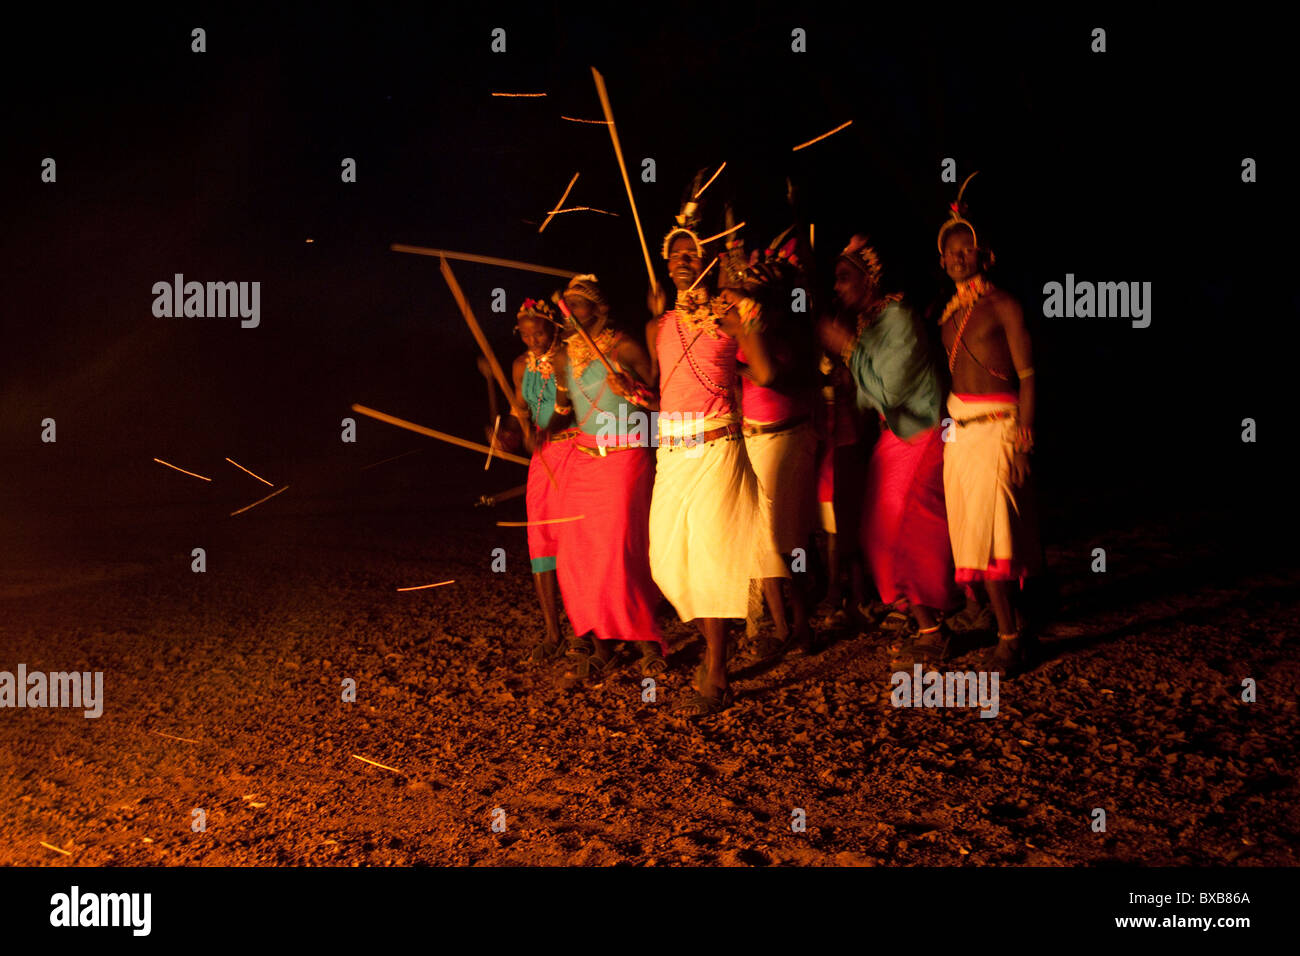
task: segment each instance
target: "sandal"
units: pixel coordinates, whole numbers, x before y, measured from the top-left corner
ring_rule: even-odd
[[[600,682],[614,670],[614,656],[606,659],[595,654],[591,654],[584,658],[579,658],[576,663],[567,670],[564,676],[567,680]]]
[[[717,697],[706,697],[697,690],[693,690],[685,702],[677,708],[677,713],[688,718],[700,718],[715,715],[731,707],[734,703],[734,694],[729,686]]]
[[[590,638],[583,636],[571,635],[566,643],[564,653],[565,657],[578,661],[593,654],[594,647]]]
[[[640,673],[642,677],[660,678],[666,675],[668,671],[667,662],[658,646],[652,642],[648,642],[642,651],[640,662]]]
[[[896,632],[905,629],[912,623],[913,619],[910,614],[895,607],[885,615],[878,625],[879,630],[886,632]]]
[[[772,636],[766,636],[758,638],[754,645],[754,653],[757,660],[765,662],[775,660],[784,656],[796,644],[792,631],[783,638],[779,638]]]
[[[922,634],[919,629],[912,649],[917,659],[926,667],[931,667],[948,662],[952,654],[953,633],[945,622],[940,622],[934,629]]]
[[[533,645],[527,657],[527,662],[534,664],[541,664],[553,659],[559,655],[561,646],[560,641],[548,642],[544,637]]]

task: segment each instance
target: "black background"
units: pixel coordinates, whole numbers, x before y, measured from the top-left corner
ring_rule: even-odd
[[[1248,533],[1271,539],[1283,474],[1267,460],[1285,446],[1298,298],[1287,256],[1291,171],[1281,145],[1289,118],[1280,27],[1257,14],[1147,19],[1119,11],[1004,13],[977,7],[781,6],[592,8],[537,4],[519,12],[498,4],[410,10],[289,8],[244,17],[202,7],[159,14],[25,12],[12,22],[5,41],[1,257],[5,278],[0,378],[0,437],[7,508],[113,508],[168,494],[145,477],[154,455],[202,471],[228,453],[288,481],[321,480],[344,454],[368,461],[412,448],[413,437],[363,419],[356,447],[339,443],[339,423],[354,401],[476,439],[488,418],[475,347],[432,260],[389,252],[392,241],[451,248],[597,273],[628,329],[644,324],[645,270],[606,128],[559,119],[601,116],[589,66],[604,72],[653,258],[694,170],[729,162],[715,195],[734,195],[752,246],[787,226],[783,177],[795,176],[815,224],[822,275],[852,231],[869,231],[884,253],[888,282],[923,308],[949,295],[933,242],[957,188],[939,179],[942,159],[955,158],[959,179],[979,168],[967,196],[981,239],[998,252],[997,281],[1021,297],[1031,321],[1040,394],[1038,474],[1058,533],[1127,525],[1144,515],[1216,508]],[[1152,325],[1137,330],[1125,319],[1043,319],[1042,286],[1069,273],[1082,280],[1152,282]],[[261,281],[261,327],[244,330],[235,319],[154,318],[152,285],[180,271],[189,281]],[[460,263],[455,271],[505,363],[521,349],[510,328],[521,298],[548,295],[559,279]],[[474,458],[441,447],[410,472],[435,494]],[[583,173],[568,201],[620,213],[559,215],[541,236],[536,227],[576,169]],[[798,154],[790,148],[849,119],[852,127]],[[58,445],[38,441],[44,417],[58,421]],[[491,289],[507,290],[508,314],[490,312]],[[657,183],[639,181],[643,156],[657,159]],[[1258,160],[1259,183],[1241,182],[1244,156]],[[192,27],[207,29],[207,53],[190,52]],[[790,30],[806,29],[808,53],[791,53]],[[41,183],[41,160],[57,159],[58,183]],[[358,182],[340,182],[342,158],[357,159]],[[1092,27],[1107,29],[1107,52],[1090,52]],[[490,31],[507,29],[507,53],[492,54]],[[1258,443],[1240,441],[1244,417],[1258,421]],[[544,92],[546,99],[494,99],[492,92]]]

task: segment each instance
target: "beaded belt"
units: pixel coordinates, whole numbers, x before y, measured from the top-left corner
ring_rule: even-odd
[[[575,447],[579,450],[593,457],[605,457],[610,452],[616,452],[646,448],[650,446],[643,444],[599,445],[594,447],[578,443]]]
[[[1014,410],[1002,410],[991,412],[965,419],[954,420],[957,427],[963,427],[974,424],[989,421],[1016,417],[1017,412]]]
[[[579,429],[570,428],[553,434],[548,437],[548,442],[553,443],[570,440],[577,437],[581,433]]]
[[[810,420],[811,415],[806,414],[779,422],[751,425],[746,423],[743,428],[745,436],[752,436],[772,433],[789,430],[801,425]]]
[[[739,435],[743,429],[740,423],[733,423],[728,425],[692,436],[660,436],[659,445],[670,449],[677,447],[692,447],[721,438]]]

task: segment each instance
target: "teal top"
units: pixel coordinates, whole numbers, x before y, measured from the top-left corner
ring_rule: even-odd
[[[556,380],[554,375],[543,376],[540,371],[525,368],[521,385],[523,396],[532,419],[539,428],[545,429],[553,416],[556,398]]]
[[[570,402],[573,408],[574,424],[586,434],[599,437],[623,436],[632,431],[643,437],[648,431],[645,412],[633,402],[623,398],[608,387],[606,370],[599,358],[591,360],[575,382],[573,362],[566,363],[566,382]]]
[[[899,438],[906,439],[937,424],[940,419],[943,396],[936,368],[919,328],[918,320],[910,308],[900,302],[890,302],[863,331],[847,363],[858,387],[858,405],[860,409],[873,408],[884,416],[887,426]]]

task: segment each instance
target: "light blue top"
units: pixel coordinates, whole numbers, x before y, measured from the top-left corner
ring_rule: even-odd
[[[847,364],[858,386],[858,405],[860,409],[873,408],[884,416],[887,426],[899,438],[906,439],[937,424],[940,419],[943,397],[938,374],[915,315],[909,307],[899,302],[889,302],[863,332]]]
[[[525,368],[521,385],[522,392],[530,414],[537,426],[543,429],[547,427],[554,413],[556,394],[556,380],[554,375],[543,376],[540,371]]]
[[[637,420],[629,422],[629,418],[640,409],[636,404],[620,396],[609,387],[606,381],[607,373],[600,359],[593,359],[582,372],[578,380],[574,379],[574,367],[572,362],[566,363],[566,382],[570,402],[573,408],[574,424],[587,434],[600,437],[626,434],[637,429]],[[607,413],[611,417],[607,419],[601,413]]]

